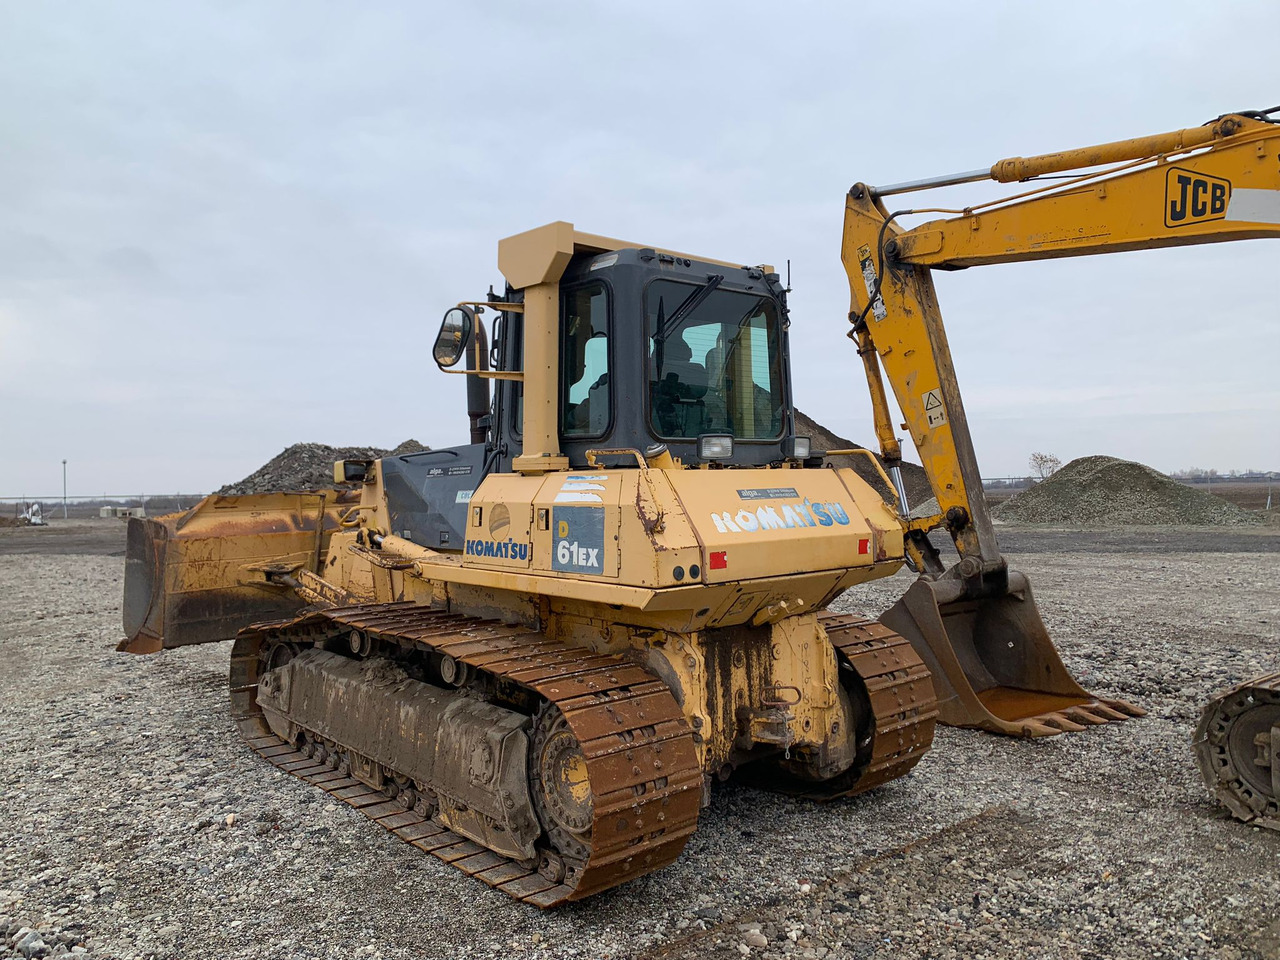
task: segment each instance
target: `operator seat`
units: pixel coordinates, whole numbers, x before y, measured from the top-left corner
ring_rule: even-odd
[[[707,370],[703,365],[692,361],[692,352],[686,340],[677,333],[665,338],[662,365],[658,370],[656,347],[650,359],[650,396],[652,420],[663,436],[680,437],[697,437],[703,430],[704,414],[702,408],[702,399],[708,391]]]

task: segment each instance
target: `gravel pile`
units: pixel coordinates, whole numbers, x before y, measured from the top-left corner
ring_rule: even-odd
[[[332,488],[336,486],[333,480],[333,465],[335,461],[345,459],[377,459],[388,456],[419,452],[430,449],[410,438],[391,450],[373,447],[335,447],[317,443],[297,443],[287,448],[256,471],[238,482],[227,485],[216,491],[216,495],[241,495]]]
[[[1104,525],[1156,524],[1163,525],[1240,525],[1261,523],[1261,517],[1213,495],[1179,483],[1143,464],[1106,456],[1091,456],[1074,460],[1037,485],[1015,495],[992,511],[998,519],[1011,522]]]
[[[863,445],[836,435],[797,409],[795,415],[797,435],[811,437],[812,450],[816,452],[834,449],[864,449]],[[896,492],[886,487],[880,475],[864,455],[847,455],[828,458],[827,462],[839,467],[848,467],[853,469],[884,496],[896,504]],[[904,485],[907,491],[909,504],[914,505],[932,496],[932,490],[925,472],[921,466],[905,461],[902,465]]]
[[[206,645],[145,657],[118,654],[122,560],[104,555],[7,555],[0,536],[0,915],[39,932],[47,945],[70,932],[96,956],[133,960],[170,958],[623,960],[845,960],[849,958],[1192,958],[1250,960],[1280,955],[1280,837],[1225,818],[1205,794],[1188,743],[1202,702],[1228,684],[1275,669],[1280,648],[1280,604],[1271,579],[1280,536],[1266,529],[1164,531],[1100,552],[1094,541],[1121,534],[1012,528],[1001,533],[1007,549],[1032,580],[1051,632],[1069,666],[1087,687],[1145,705],[1150,717],[1030,743],[946,728],[910,777],[862,796],[823,806],[731,783],[718,787],[681,859],[655,874],[550,914],[523,906],[402,843],[352,809],[267,764],[241,744],[229,716],[226,692],[229,644]],[[878,613],[912,582],[901,574],[850,593],[837,606]],[[115,540],[103,551],[123,549],[121,524],[104,524]]]

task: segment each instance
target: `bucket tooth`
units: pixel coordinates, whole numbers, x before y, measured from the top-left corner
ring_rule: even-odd
[[[1042,722],[1038,719],[1028,718],[1022,722],[1019,734],[1024,737],[1031,738],[1040,738],[1058,735],[1065,731]]]
[[[1139,716],[1143,714],[1130,714],[1114,709],[1111,705],[1112,701],[1100,701],[1090,706],[1092,711],[1108,720],[1115,721],[1121,721],[1126,719],[1130,716]]]
[[[1143,717],[1147,715],[1147,711],[1141,707],[1123,700],[1115,699],[1102,699],[1097,702],[1103,706],[1121,714],[1120,716],[1109,718],[1120,720],[1132,717]]]
[[[1086,725],[1070,719],[1063,713],[1044,714],[1040,719],[1046,724],[1055,727],[1063,732],[1081,732],[1087,729]]]
[[[1064,716],[1078,723],[1094,726],[1106,724],[1110,718],[1097,714],[1095,704],[1089,704],[1069,709],[1063,712]]]
[[[1098,698],[1081,687],[1065,666],[1046,629],[1026,576],[1009,570],[1006,594],[973,599],[964,595],[964,582],[958,579],[917,580],[879,620],[909,640],[929,668],[936,689],[940,722],[1014,736],[1037,737],[1072,732],[1146,713],[1140,708],[1124,701]]]

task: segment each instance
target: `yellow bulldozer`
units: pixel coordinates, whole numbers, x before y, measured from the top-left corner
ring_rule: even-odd
[[[432,352],[442,371],[466,376],[470,444],[335,466],[336,490],[206,499],[184,514],[129,522],[122,649],[138,653],[231,639],[231,711],[246,742],[268,761],[356,807],[404,840],[515,898],[544,908],[587,896],[672,862],[694,830],[713,783],[750,766],[757,782],[820,800],[852,795],[906,774],[930,747],[936,721],[1035,738],[1141,715],[1139,707],[1090,695],[1068,673],[1046,631],[1026,577],[1009,569],[997,545],[931,280],[930,269],[1277,234],[1279,128],[1264,114],[1234,114],[1197,129],[1045,157],[1003,161],[988,171],[883,188],[855,185],[847,195],[843,255],[851,288],[850,335],[864,364],[883,461],[864,450],[868,475],[832,467],[795,427],[786,291],[775,271],[584,233],[560,221],[500,241],[497,260],[506,288],[447,310]],[[988,177],[1010,183],[1084,168],[1072,178],[1030,183],[1015,197],[906,230],[883,201],[897,193]],[[829,611],[837,596],[906,565],[919,575],[900,602],[878,619]],[[909,511],[884,381],[890,384],[937,501],[937,510]],[[942,528],[960,558],[948,568],[928,536]]]

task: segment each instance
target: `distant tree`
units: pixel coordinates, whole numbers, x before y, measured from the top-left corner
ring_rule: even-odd
[[[1035,476],[1042,480],[1047,478],[1061,468],[1062,462],[1056,455],[1036,452],[1029,457],[1029,465]]]

